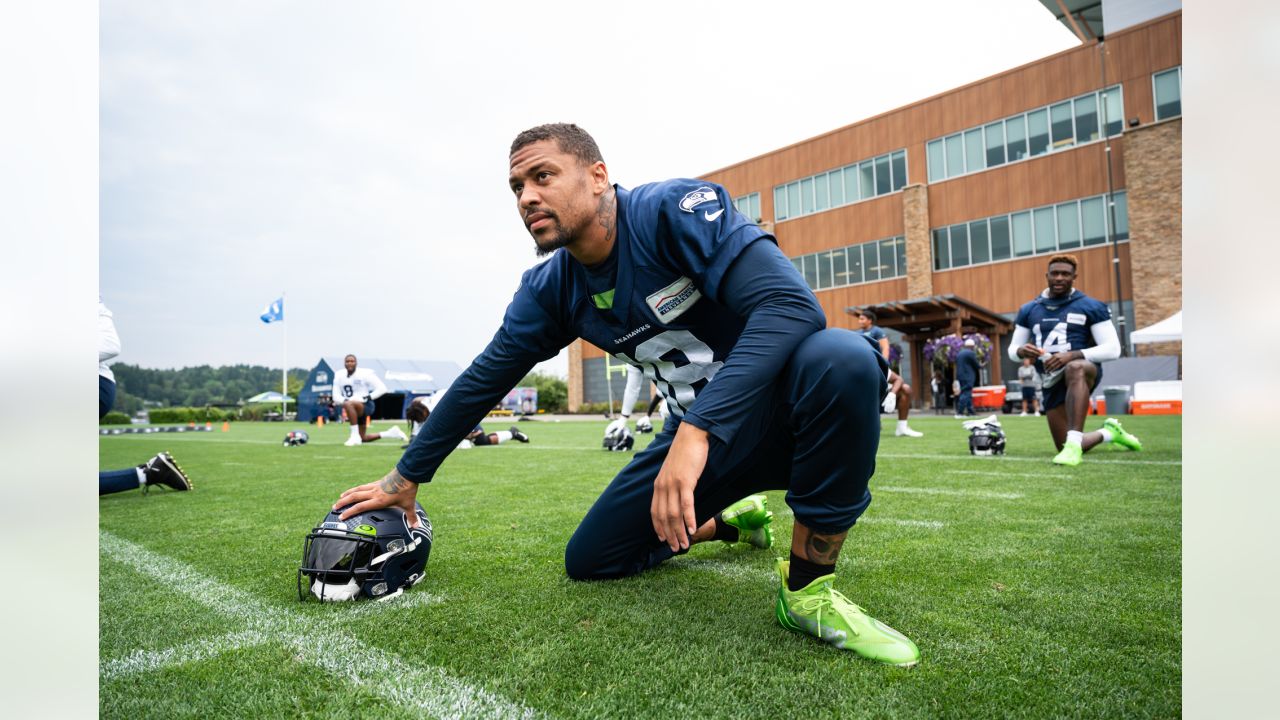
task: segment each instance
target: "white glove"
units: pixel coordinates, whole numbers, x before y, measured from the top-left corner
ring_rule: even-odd
[[[626,428],[628,418],[624,416],[620,416],[611,422],[607,427],[605,431],[605,437],[613,433],[618,432]]]

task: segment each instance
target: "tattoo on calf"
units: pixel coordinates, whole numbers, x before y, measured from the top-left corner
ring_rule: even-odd
[[[385,493],[390,494],[396,494],[404,490],[410,483],[399,474],[397,470],[393,470],[381,480],[379,484],[380,489]]]
[[[804,547],[806,559],[812,562],[828,565],[835,564],[845,538],[845,534],[835,535],[823,535],[812,533],[805,541]]]

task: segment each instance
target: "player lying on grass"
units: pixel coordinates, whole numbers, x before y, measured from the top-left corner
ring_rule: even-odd
[[[513,426],[507,431],[502,431],[491,433],[486,433],[481,425],[477,425],[464,439],[460,447],[496,445],[512,440],[524,443],[530,442],[529,436]],[[406,410],[406,418],[412,425],[411,437],[416,437],[431,414],[430,402],[425,395],[414,399]]]
[[[1119,358],[1120,343],[1107,305],[1073,288],[1077,272],[1077,261],[1074,255],[1054,255],[1049,259],[1046,277],[1047,287],[1038,297],[1022,306],[1017,315],[1008,351],[1009,357],[1016,362],[1031,357],[1042,377],[1043,408],[1054,443],[1059,452],[1053,459],[1055,464],[1075,466],[1080,464],[1084,453],[1101,443],[1111,442],[1131,450],[1141,450],[1139,438],[1123,430],[1118,420],[1109,417],[1101,430],[1083,433],[1083,426],[1089,410],[1089,398],[1103,376],[1101,362]]]
[[[358,368],[356,355],[349,354],[344,357],[344,373],[340,371],[335,374],[333,386],[333,397],[340,401],[345,412],[351,429],[350,438],[343,444],[353,446],[375,441],[385,437],[403,440],[408,438],[399,427],[393,427],[382,433],[368,433],[368,426],[375,407],[375,400],[387,392],[386,386],[376,373],[367,368]]]
[[[898,665],[916,664],[920,655],[912,641],[872,618],[834,589],[836,564],[848,532],[872,500],[868,488],[880,436],[880,405],[886,385],[886,361],[866,339],[844,329],[828,329],[819,303],[771,236],[737,212],[724,188],[699,180],[671,180],[628,189],[613,185],[594,140],[576,125],[554,124],[521,132],[510,149],[509,186],[539,255],[555,254],[525,273],[494,339],[449,389],[398,464],[383,480],[346,490],[336,504],[344,518],[379,507],[413,508],[418,489],[486,413],[531,369],[580,337],[636,367],[660,388],[671,414],[661,433],[614,478],[582,520],[565,550],[566,573],[574,580],[624,578],[652,568],[700,542],[719,539],[769,546],[772,536],[761,490],[785,490],[795,518],[790,559],[776,563],[781,582],[774,611],[781,625],[878,661]]]

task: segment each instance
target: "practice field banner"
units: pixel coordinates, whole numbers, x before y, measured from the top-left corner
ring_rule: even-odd
[[[508,410],[517,415],[532,415],[537,413],[537,389],[533,387],[517,387],[510,391],[499,404],[503,409]]]

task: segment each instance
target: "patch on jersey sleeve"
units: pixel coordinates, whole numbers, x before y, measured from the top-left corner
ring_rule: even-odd
[[[1087,323],[1087,317],[1085,314],[1077,313],[1067,313],[1067,324],[1084,325]]]
[[[666,287],[647,296],[646,303],[653,312],[659,322],[668,323],[677,318],[691,307],[702,297],[700,291],[688,277],[682,277]]]
[[[718,201],[718,197],[713,189],[707,186],[703,186],[686,194],[679,202],[680,209],[685,212],[692,213],[697,206],[709,202]]]

